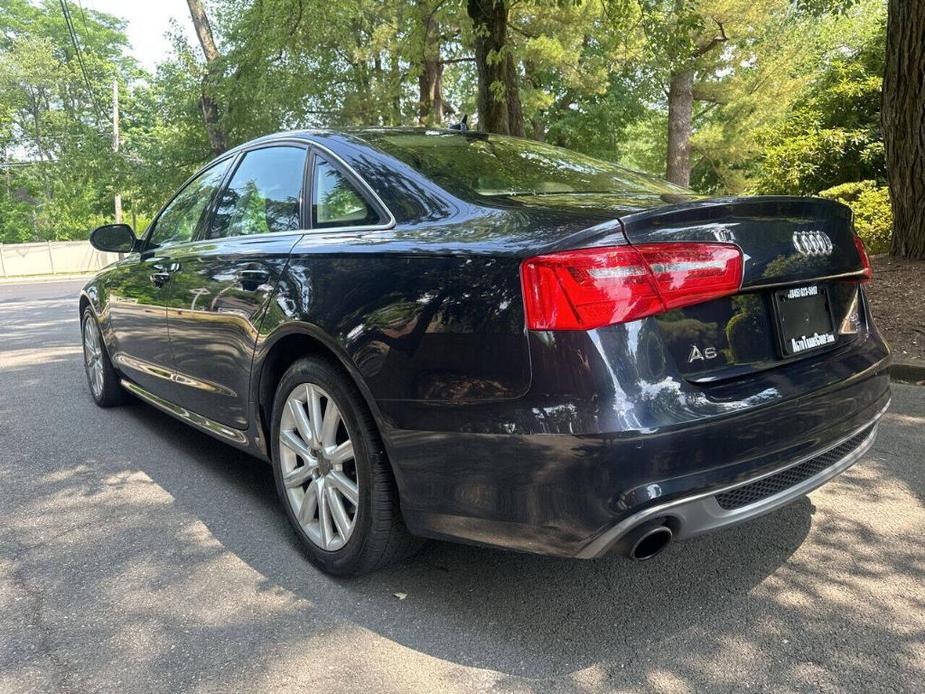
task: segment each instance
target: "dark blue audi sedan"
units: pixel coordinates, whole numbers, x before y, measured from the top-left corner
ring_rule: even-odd
[[[703,199],[661,180],[539,142],[466,131],[415,129],[366,129],[347,132],[287,132],[255,140],[220,156],[186,182],[138,239],[127,225],[101,226],[90,238],[96,248],[126,254],[87,284],[79,301],[86,368],[92,398],[106,408],[130,393],[213,436],[271,462],[282,505],[311,562],[334,575],[358,575],[405,556],[428,536],[581,559],[618,552],[639,560],[656,556],[669,542],[745,521],[795,500],[847,469],[869,449],[889,400],[889,351],[871,321],[864,289],[871,268],[847,207],[823,199],[787,197]]]

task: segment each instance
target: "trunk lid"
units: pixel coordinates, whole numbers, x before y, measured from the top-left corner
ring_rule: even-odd
[[[708,200],[636,212],[621,217],[626,238],[633,244],[690,241],[734,243],[744,252],[743,288],[776,284],[780,285],[850,275],[863,269],[854,241],[850,208],[835,202],[816,198],[780,197],[757,197]]]
[[[697,242],[733,244],[743,251],[742,288],[735,294],[664,312],[646,319],[655,325],[665,359],[674,363],[681,374],[690,381],[705,383],[744,375],[825,351],[846,348],[866,334],[867,326],[860,284],[865,268],[855,241],[850,208],[821,198],[767,197],[667,201],[658,196],[638,196],[631,200],[616,197],[561,195],[515,200],[526,208],[539,208],[560,213],[582,212],[595,225],[553,240],[545,252],[616,246],[629,242],[633,246]]]
[[[632,245],[668,242],[729,242],[741,248],[744,256],[742,290],[738,294],[668,312],[654,317],[666,349],[682,374],[691,381],[706,382],[742,375],[828,350],[842,348],[859,339],[865,328],[859,283],[864,266],[855,242],[850,209],[835,202],[814,198],[762,197],[743,199],[717,199],[637,212],[620,217],[626,238]]]

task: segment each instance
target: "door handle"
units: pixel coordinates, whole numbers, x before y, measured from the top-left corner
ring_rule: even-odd
[[[173,273],[177,272],[181,267],[180,263],[176,262],[172,262],[166,264],[156,263],[151,266],[154,271],[149,278],[156,287],[163,287],[170,279]]]
[[[156,287],[163,287],[169,280],[171,276],[169,272],[155,272],[150,275],[150,279]]]
[[[261,286],[268,282],[270,276],[268,271],[255,269],[245,269],[240,272],[240,283],[243,289],[247,291],[255,291]]]

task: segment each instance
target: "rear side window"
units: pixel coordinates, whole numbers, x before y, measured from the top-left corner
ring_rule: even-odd
[[[232,176],[228,185],[220,195],[207,238],[217,238],[272,233],[296,230],[300,228],[300,204],[305,162],[307,151],[301,147],[281,146],[254,150],[246,153]]]
[[[370,206],[353,185],[336,167],[323,157],[316,155],[314,159],[312,206],[312,222],[314,228],[349,226],[364,226],[376,224],[380,221],[378,213]]]
[[[149,247],[158,247],[170,244],[188,242],[194,237],[207,206],[221,183],[232,159],[226,159],[203,172],[184,187],[174,198],[161,214],[149,239]]]

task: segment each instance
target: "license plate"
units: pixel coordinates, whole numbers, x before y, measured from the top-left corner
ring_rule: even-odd
[[[779,328],[779,342],[784,356],[793,356],[833,345],[836,339],[826,288],[818,285],[807,285],[774,291],[774,302]]]

